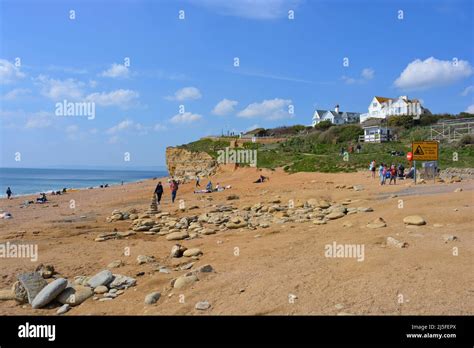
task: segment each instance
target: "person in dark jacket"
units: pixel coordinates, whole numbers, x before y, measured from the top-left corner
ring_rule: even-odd
[[[160,203],[163,192],[163,187],[161,181],[159,181],[155,189],[155,193],[157,197],[157,201],[159,205]]]
[[[12,192],[9,186],[6,191],[7,197],[9,199],[10,199],[12,195]]]

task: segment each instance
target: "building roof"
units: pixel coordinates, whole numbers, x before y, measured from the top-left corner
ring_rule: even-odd
[[[379,103],[383,103],[388,101],[390,100],[394,100],[393,98],[389,98],[385,97],[375,96],[375,98]]]
[[[386,125],[385,120],[387,119],[377,118],[370,118],[361,123],[361,126],[364,128],[379,126],[380,126],[383,124],[384,127]]]

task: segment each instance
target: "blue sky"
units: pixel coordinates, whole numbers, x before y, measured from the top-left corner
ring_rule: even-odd
[[[473,2],[469,0],[349,1],[248,0],[128,1],[50,1],[0,0],[0,166],[43,167],[60,165],[133,168],[165,165],[165,147],[186,143],[208,134],[219,134],[223,131],[245,131],[257,126],[268,127],[297,124],[310,124],[314,109],[328,109],[339,103],[341,110],[366,112],[373,95],[393,97],[403,95],[420,99],[433,113],[474,111],[474,29]],[[95,117],[56,115],[56,104],[65,100],[70,103],[87,102],[95,107]],[[180,11],[184,11],[184,19],[179,19]],[[294,14],[294,19],[289,18],[290,9]],[[234,66],[236,57],[240,66]]]

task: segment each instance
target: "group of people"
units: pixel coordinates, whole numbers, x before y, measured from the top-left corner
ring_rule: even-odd
[[[229,185],[225,186],[221,186],[218,182],[215,187],[213,185],[210,179],[209,180],[205,189],[197,190],[194,191],[194,193],[205,193],[220,192],[226,190],[224,189],[229,189],[232,187]],[[196,188],[200,187],[200,180],[197,176],[195,188],[196,186]]]
[[[409,174],[405,175],[404,170],[405,172],[405,168],[402,163],[396,165],[392,163],[391,165],[382,163],[378,167],[378,172],[380,180],[380,185],[385,185],[387,180],[389,180],[389,185],[393,183],[396,184],[397,178],[404,179],[409,177]],[[371,171],[372,177],[375,179],[377,169],[377,165],[374,159],[369,166],[369,170]]]
[[[170,179],[172,180],[169,180],[169,184],[171,192],[171,198],[173,204],[175,200],[177,195],[177,192],[179,188],[180,182],[174,179]],[[163,186],[161,181],[159,181],[155,189],[154,193],[156,196],[158,205],[159,204],[161,204],[161,200],[164,190]]]
[[[349,144],[347,150],[344,149],[344,147],[341,147],[340,152],[340,156],[344,156],[347,153],[354,153],[354,149],[357,153],[361,153],[362,148],[360,143],[356,143],[358,144],[354,147],[353,143]]]

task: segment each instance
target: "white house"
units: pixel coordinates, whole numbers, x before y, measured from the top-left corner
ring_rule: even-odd
[[[387,125],[387,121],[383,119],[377,118],[370,118],[362,123],[361,125],[364,130],[364,135],[359,138],[360,141],[369,142],[375,142],[379,143],[381,142],[390,141],[392,137],[392,130]]]
[[[360,121],[361,123],[370,118],[379,118],[384,119],[390,116],[399,115],[408,115],[418,117],[423,114],[431,114],[429,110],[423,107],[418,99],[408,99],[408,96],[401,96],[397,98],[388,98],[375,96],[372,100],[368,108],[368,113],[360,114]]]
[[[313,115],[312,124],[313,127],[319,123],[323,121],[329,121],[333,124],[338,125],[350,123],[358,123],[359,121],[360,113],[354,112],[339,112],[339,105],[336,105],[334,111],[328,110],[316,110]]]

